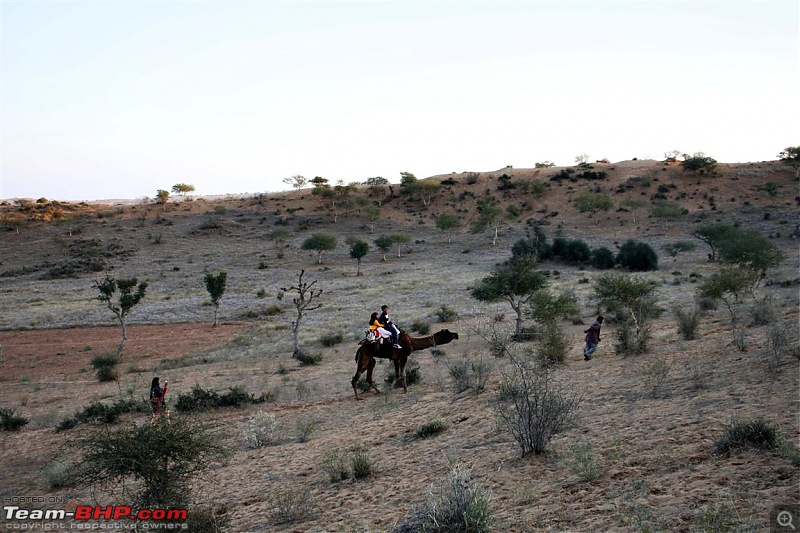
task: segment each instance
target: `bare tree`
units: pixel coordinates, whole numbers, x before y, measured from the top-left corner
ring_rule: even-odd
[[[285,292],[290,292],[295,294],[292,300],[297,310],[296,318],[292,321],[293,335],[293,358],[298,359],[301,353],[299,346],[299,330],[303,318],[309,312],[320,308],[321,304],[313,304],[314,300],[322,294],[322,289],[312,289],[316,282],[316,280],[310,283],[303,281],[305,269],[302,269],[299,275],[298,283],[288,288],[280,289]]]

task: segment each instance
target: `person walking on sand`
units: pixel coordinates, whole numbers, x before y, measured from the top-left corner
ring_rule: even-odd
[[[597,346],[601,339],[600,336],[601,327],[604,317],[602,316],[598,316],[595,322],[586,330],[583,332],[587,335],[585,336],[584,359],[587,361],[591,360],[597,348]]]

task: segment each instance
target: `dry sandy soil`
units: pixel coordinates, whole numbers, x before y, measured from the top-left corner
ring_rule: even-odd
[[[230,531],[390,531],[446,484],[451,463],[469,466],[473,481],[491,493],[495,531],[767,531],[773,505],[800,502],[798,466],[778,453],[744,449],[724,458],[714,453],[714,443],[730,420],[764,418],[790,442],[798,445],[798,358],[787,356],[777,371],[765,365],[767,325],[748,326],[746,352],[734,347],[724,306],[702,317],[697,340],[681,341],[671,306],[692,304],[696,288],[688,273],[706,276],[719,267],[706,261],[704,245],[673,260],[659,249],[664,243],[687,239],[700,211],[711,215],[707,221],[742,222],[767,234],[781,233],[775,242],[789,254],[786,264],[772,271],[760,295],[771,295],[780,321],[797,326],[797,241],[788,237],[797,221],[794,174],[777,163],[725,167],[716,182],[683,178],[677,170],[652,162],[614,164],[602,189],[611,192],[644,175],[680,185],[670,192],[690,213],[677,221],[648,219],[646,206],[633,224],[631,211],[590,216],[576,212],[569,199],[596,182],[555,184],[531,204],[559,212],[545,231],[586,239],[594,247],[633,237],[648,241],[661,255],[661,270],[647,275],[658,281],[663,315],[654,322],[650,352],[637,358],[615,356],[613,327],[607,327],[597,358],[587,363],[581,356],[582,331],[597,312],[589,297],[596,271],[550,263],[552,287],[573,289],[582,305],[583,324],[562,323],[573,345],[558,378],[584,396],[575,424],[556,436],[547,454],[521,458],[514,439],[498,426],[493,402],[508,361],[491,358],[478,331],[500,313],[499,328],[512,328],[512,311],[503,303],[484,305],[469,299],[468,287],[506,257],[511,244],[526,232],[524,221],[503,227],[497,249],[488,236],[456,235],[453,246],[432,225],[432,216],[452,206],[443,199],[471,190],[479,195],[510,169],[480,174],[470,190],[465,176],[427,212],[395,199],[381,207],[393,231],[410,231],[416,240],[402,257],[369,258],[359,280],[343,246],[318,265],[298,244],[317,229],[372,238],[353,214],[334,225],[318,199],[303,191],[269,198],[187,202],[168,206],[108,206],[104,216],[82,222],[81,232],[67,237],[64,227],[38,221],[1,235],[3,272],[19,271],[0,279],[1,404],[32,420],[20,432],[0,432],[0,498],[55,496],[66,510],[80,504],[130,501],[85,487],[50,489],[48,474],[62,446],[83,432],[103,430],[89,424],[59,433],[54,426],[91,401],[145,396],[152,375],[169,377],[171,402],[197,384],[222,392],[236,384],[257,395],[269,391],[272,401],[242,409],[220,408],[197,416],[214,424],[233,455],[196,482],[194,497],[228,519]],[[367,307],[388,301],[402,326],[420,318],[460,333],[437,357],[428,350],[412,355],[423,379],[405,394],[384,384],[388,365],[379,363],[375,376],[384,392],[356,403],[350,386],[355,348]],[[151,281],[148,297],[133,312],[118,382],[98,383],[88,362],[94,357],[115,352],[120,333],[107,309],[93,299],[93,272],[66,279],[42,280],[43,267],[26,273],[19,268],[56,262],[76,239],[91,239],[108,243],[115,239],[134,253],[111,258],[117,275],[146,275]],[[322,309],[309,315],[301,343],[324,358],[318,366],[299,366],[291,357],[291,302],[276,296],[295,280],[300,267],[325,290]],[[374,473],[365,479],[332,483],[323,468],[324,456],[333,449],[368,451]],[[445,361],[486,359],[495,367],[484,392],[455,392]],[[230,275],[219,327],[211,328],[201,274],[226,269]],[[247,449],[242,433],[251,417],[261,410],[275,415],[280,425],[273,445]],[[274,495],[289,488],[308,497],[307,516],[293,523],[275,524]],[[264,236],[280,217],[288,217],[294,235],[279,259],[274,243]],[[579,473],[580,450],[588,451],[598,466],[598,478],[587,482]],[[647,383],[658,360],[666,364],[669,374],[657,395]],[[417,438],[417,428],[439,419],[448,429],[430,438]],[[442,303],[458,310],[459,320],[440,324],[432,317]],[[343,332],[344,342],[328,348],[317,343],[323,332]],[[777,199],[758,192],[768,179],[781,185]],[[658,180],[645,187],[635,181],[627,193],[656,192]],[[298,437],[298,423],[316,427],[307,442]],[[125,415],[119,424],[146,423],[148,415]],[[536,179],[535,171],[514,170],[511,177]],[[538,219],[532,206],[526,214]]]

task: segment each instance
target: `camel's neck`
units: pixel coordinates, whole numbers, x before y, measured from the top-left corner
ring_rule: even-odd
[[[409,337],[412,345],[413,351],[421,350],[429,348],[434,345],[433,335],[428,337],[418,338]]]

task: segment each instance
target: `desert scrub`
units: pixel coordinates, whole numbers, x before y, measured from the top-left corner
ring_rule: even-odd
[[[60,489],[69,486],[71,476],[70,474],[68,465],[62,461],[54,460],[45,467],[42,471],[43,476],[45,479],[50,490]]]
[[[71,429],[82,423],[99,423],[112,424],[116,422],[122,414],[129,413],[140,413],[147,412],[150,408],[150,403],[144,400],[130,397],[126,398],[119,398],[114,402],[110,404],[106,404],[96,401],[90,403],[70,417],[66,417],[60,422],[56,428],[59,431]]]
[[[247,446],[254,449],[264,447],[273,443],[275,439],[279,425],[274,415],[260,411],[249,419],[246,427],[243,431],[243,436]]]
[[[346,459],[341,451],[338,447],[334,447],[325,452],[322,458],[322,469],[328,474],[329,480],[333,483],[345,480],[350,477],[350,470]]]
[[[302,366],[311,366],[319,364],[323,359],[322,354],[311,354],[304,352],[299,352],[296,357],[296,358]]]
[[[312,434],[317,430],[318,424],[317,420],[309,419],[299,419],[296,424],[296,433],[298,442],[304,443],[310,440]]]
[[[425,335],[429,333],[430,329],[430,324],[423,319],[414,319],[410,327],[411,331],[418,333],[421,335]]]
[[[458,312],[446,305],[442,305],[436,314],[439,322],[452,322],[458,319]]]
[[[270,510],[269,513],[273,524],[289,524],[300,523],[310,519],[316,514],[316,505],[308,489],[287,487],[274,490],[269,497]]]
[[[115,367],[119,363],[119,358],[115,356],[96,356],[91,361],[91,365],[95,370],[97,379],[101,382],[116,381],[118,378],[118,373]]]
[[[428,438],[443,432],[447,429],[448,425],[444,420],[436,419],[428,422],[417,428],[415,433],[416,437],[421,439]]]
[[[176,409],[181,412],[201,411],[216,407],[241,407],[245,405],[263,403],[267,401],[268,396],[262,393],[259,397],[247,393],[242,387],[238,386],[231,387],[227,392],[220,394],[215,391],[207,389],[203,389],[198,383],[192,389],[190,393],[183,393],[179,394],[175,404]]]
[[[722,455],[729,456],[733,450],[753,447],[763,450],[771,450],[775,449],[779,442],[777,428],[773,425],[760,418],[749,420],[733,420],[727,426],[723,434],[715,440],[715,449],[718,454]]]
[[[25,425],[29,423],[29,419],[15,414],[15,410],[8,408],[0,408],[0,428],[5,431],[17,431]]]
[[[456,393],[460,393],[471,388],[478,394],[484,391],[487,382],[492,370],[492,365],[481,357],[471,362],[466,354],[460,358],[453,360],[445,359],[445,363],[448,369],[449,374],[453,381],[453,388]]]
[[[361,447],[357,447],[351,451],[350,462],[354,479],[362,479],[368,477],[372,474],[372,461],[367,451]]]
[[[590,442],[582,442],[571,446],[570,453],[569,464],[571,471],[585,481],[593,481],[600,475],[600,468],[592,446]]]
[[[648,394],[653,398],[657,398],[666,393],[666,387],[668,383],[671,366],[665,355],[654,356],[649,362],[644,364],[642,368],[643,380],[643,384]]]
[[[340,332],[323,335],[320,339],[320,344],[326,347],[331,347],[344,341],[344,335]]]
[[[400,522],[394,530],[397,533],[427,533],[440,532],[489,533],[492,529],[492,519],[494,512],[491,500],[491,494],[472,479],[471,470],[458,463],[451,466],[449,478],[438,491],[431,487],[426,501],[418,505],[404,518]]]
[[[697,332],[699,325],[699,314],[697,309],[695,308],[685,311],[680,308],[675,308],[673,311],[678,323],[678,329],[683,340],[693,340],[698,338]]]
[[[557,382],[555,371],[549,367],[543,367],[530,361],[510,355],[512,365],[510,371],[504,373],[494,406],[501,427],[510,433],[519,446],[522,458],[531,452],[538,455],[546,451],[553,436],[572,423],[583,397],[568,386]]]

